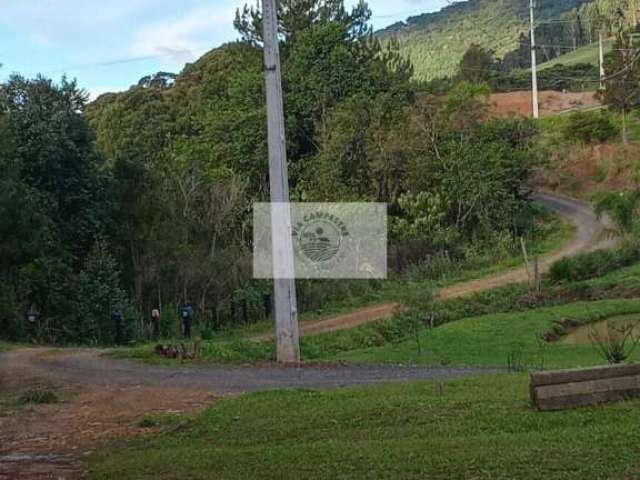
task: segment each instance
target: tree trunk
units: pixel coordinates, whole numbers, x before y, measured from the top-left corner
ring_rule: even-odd
[[[623,143],[624,145],[628,145],[627,123],[627,113],[625,109],[623,109],[622,112],[622,131]]]

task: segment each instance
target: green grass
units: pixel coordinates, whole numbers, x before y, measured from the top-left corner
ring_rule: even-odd
[[[640,313],[640,300],[608,300],[597,302],[584,302],[518,313],[495,314],[472,318],[450,323],[429,331],[423,330],[419,336],[419,342],[415,339],[382,347],[349,352],[338,355],[336,359],[353,362],[382,362],[439,365],[507,367],[509,357],[518,356],[521,368],[574,367],[597,365],[604,362],[591,345],[570,345],[560,342],[548,343],[541,339],[542,334],[551,330],[556,322],[566,318],[576,319],[580,324],[587,324],[619,315]]]
[[[0,418],[8,416],[19,410],[33,405],[50,404],[57,403],[61,401],[60,397],[52,388],[45,385],[40,385],[32,387],[22,391],[16,391],[10,390],[6,384],[6,379],[0,375]]]
[[[11,349],[11,345],[10,344],[6,342],[0,341],[0,352],[7,351]]]
[[[178,431],[167,434],[148,435],[130,442],[121,442],[90,457],[86,463],[90,479],[252,479],[373,479],[494,480],[498,479],[583,480],[635,478],[640,466],[640,431],[637,427],[638,402],[555,413],[538,413],[528,406],[528,377],[520,374],[472,378],[448,382],[440,389],[432,382],[320,392],[308,391],[282,391],[254,394],[222,401]]]
[[[599,65],[599,45],[598,41],[593,43],[579,48],[547,62],[542,63],[538,66],[539,70],[544,70],[559,65],[570,66],[583,63],[595,65]],[[604,51],[606,55],[608,53],[613,49],[614,39],[608,39],[604,41]]]
[[[52,390],[48,388],[41,388],[28,389],[20,395],[17,400],[18,404],[24,405],[31,404],[47,404],[58,403],[59,399],[56,393]]]

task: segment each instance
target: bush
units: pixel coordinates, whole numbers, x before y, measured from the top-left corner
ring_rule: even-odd
[[[600,250],[571,257],[566,257],[554,263],[551,267],[549,273],[549,277],[552,283],[574,282],[586,280],[602,276],[616,270],[630,265],[640,260],[640,249],[637,245],[627,244],[617,250]]]
[[[177,313],[177,308],[173,305],[169,305],[162,308],[159,325],[161,338],[174,338],[180,335],[181,331],[181,325]]]
[[[608,114],[599,112],[577,112],[571,114],[565,127],[563,132],[566,139],[572,141],[578,141],[586,143],[601,143],[612,139],[618,135],[618,130]]]
[[[18,404],[50,404],[58,402],[58,398],[56,394],[52,390],[43,388],[37,388],[35,389],[28,390],[21,395],[18,400]]]

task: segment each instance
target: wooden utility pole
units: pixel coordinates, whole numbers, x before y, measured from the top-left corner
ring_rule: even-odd
[[[264,55],[264,61],[267,101],[269,160],[269,166],[271,197],[271,217],[273,252],[274,294],[277,347],[277,358],[279,363],[298,367],[300,363],[299,332],[294,267],[291,212],[290,208],[283,100],[278,30],[277,0],[262,0]]]
[[[605,88],[605,78],[606,76],[604,64],[604,55],[603,36],[602,29],[599,32],[599,56],[600,78],[600,89],[602,92]]]
[[[537,70],[536,45],[535,40],[535,32],[534,9],[535,5],[534,0],[530,0],[530,23],[531,55],[532,88],[532,114],[534,119],[539,119],[539,104],[538,93]]]

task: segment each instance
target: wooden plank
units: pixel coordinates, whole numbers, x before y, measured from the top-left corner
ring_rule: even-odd
[[[557,397],[563,397],[579,395],[612,392],[631,389],[640,389],[640,376],[625,376],[627,377],[611,378],[580,382],[573,382],[557,385],[551,385],[536,387],[536,398],[539,400]]]
[[[632,365],[621,365],[583,369],[562,370],[545,372],[535,372],[531,374],[531,385],[535,387],[549,385],[555,385],[574,382],[579,382],[620,377],[626,377],[640,375],[640,364],[634,364]]]
[[[535,403],[537,408],[542,411],[555,411],[582,407],[593,406],[601,404],[628,400],[636,398],[640,398],[640,389],[631,389],[629,390],[622,390],[561,397],[557,397],[538,400]]]
[[[640,398],[640,365],[622,365],[614,366],[584,369],[565,370],[533,373],[531,377],[530,392],[532,401],[537,408],[542,411],[557,410],[587,406],[636,398]]]

